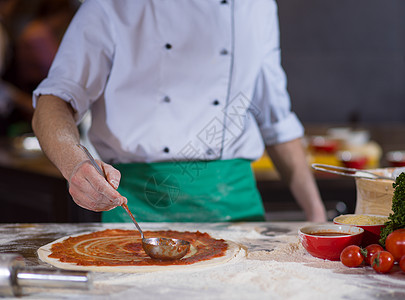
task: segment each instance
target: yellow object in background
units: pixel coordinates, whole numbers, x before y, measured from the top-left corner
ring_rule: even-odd
[[[273,164],[270,158],[267,154],[266,151],[261,158],[253,162],[252,161],[252,166],[253,170],[273,170],[275,169]]]
[[[309,161],[309,165],[312,165],[313,163],[330,165],[337,166],[343,166],[343,165],[336,155],[332,154],[310,154],[308,159]]]

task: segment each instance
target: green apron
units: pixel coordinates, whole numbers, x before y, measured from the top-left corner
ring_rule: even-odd
[[[128,199],[128,206],[138,222],[213,222],[236,221],[264,221],[264,210],[261,198],[257,188],[250,161],[243,159],[234,159],[232,160],[173,162],[118,164],[114,165],[121,173],[121,180],[118,191]],[[118,207],[110,211],[102,213],[102,222],[132,222],[123,208]]]

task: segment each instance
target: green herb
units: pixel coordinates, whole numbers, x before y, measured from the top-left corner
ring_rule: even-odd
[[[395,183],[393,183],[394,191],[392,202],[392,209],[393,213],[390,214],[388,218],[389,220],[385,223],[386,227],[382,228],[379,243],[385,248],[385,241],[388,235],[396,229],[405,228],[405,174],[403,171],[396,179]]]

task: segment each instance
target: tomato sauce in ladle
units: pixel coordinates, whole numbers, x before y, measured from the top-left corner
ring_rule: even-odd
[[[158,238],[145,238],[143,232],[126,204],[123,204],[122,206],[128,214],[140,233],[142,241],[142,246],[147,255],[154,259],[165,260],[174,260],[179,259],[185,256],[188,251],[190,247],[190,242],[179,239],[165,238],[160,237]],[[92,164],[99,173],[101,175],[106,178],[104,173],[99,166],[95,161],[93,157],[87,149],[87,148],[80,144],[77,144],[78,147],[85,152],[89,159]]]

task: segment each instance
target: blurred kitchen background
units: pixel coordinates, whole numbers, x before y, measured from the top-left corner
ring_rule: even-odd
[[[306,144],[309,164],[318,163],[369,169],[405,166],[405,0],[278,0],[279,9],[282,61],[288,80],[288,88],[292,101],[292,107],[306,127]],[[72,14],[81,3],[76,0],[67,1],[51,0],[46,3],[42,0],[0,0],[1,20],[9,35],[8,53],[1,67],[0,100],[1,127],[0,148],[0,223],[21,222],[90,222],[99,220],[99,214],[86,211],[76,206],[70,198],[66,182],[40,151],[30,129],[30,94],[35,86],[45,75],[60,36]],[[268,221],[304,220],[303,214],[295,203],[286,185],[281,182],[268,157],[264,156],[253,165],[266,209]],[[338,214],[354,212],[356,201],[356,186],[353,178],[316,172],[315,176],[328,212],[329,220]],[[1,52],[7,52],[2,45]],[[84,133],[87,126],[81,126]],[[57,34],[50,35],[49,30]]]

